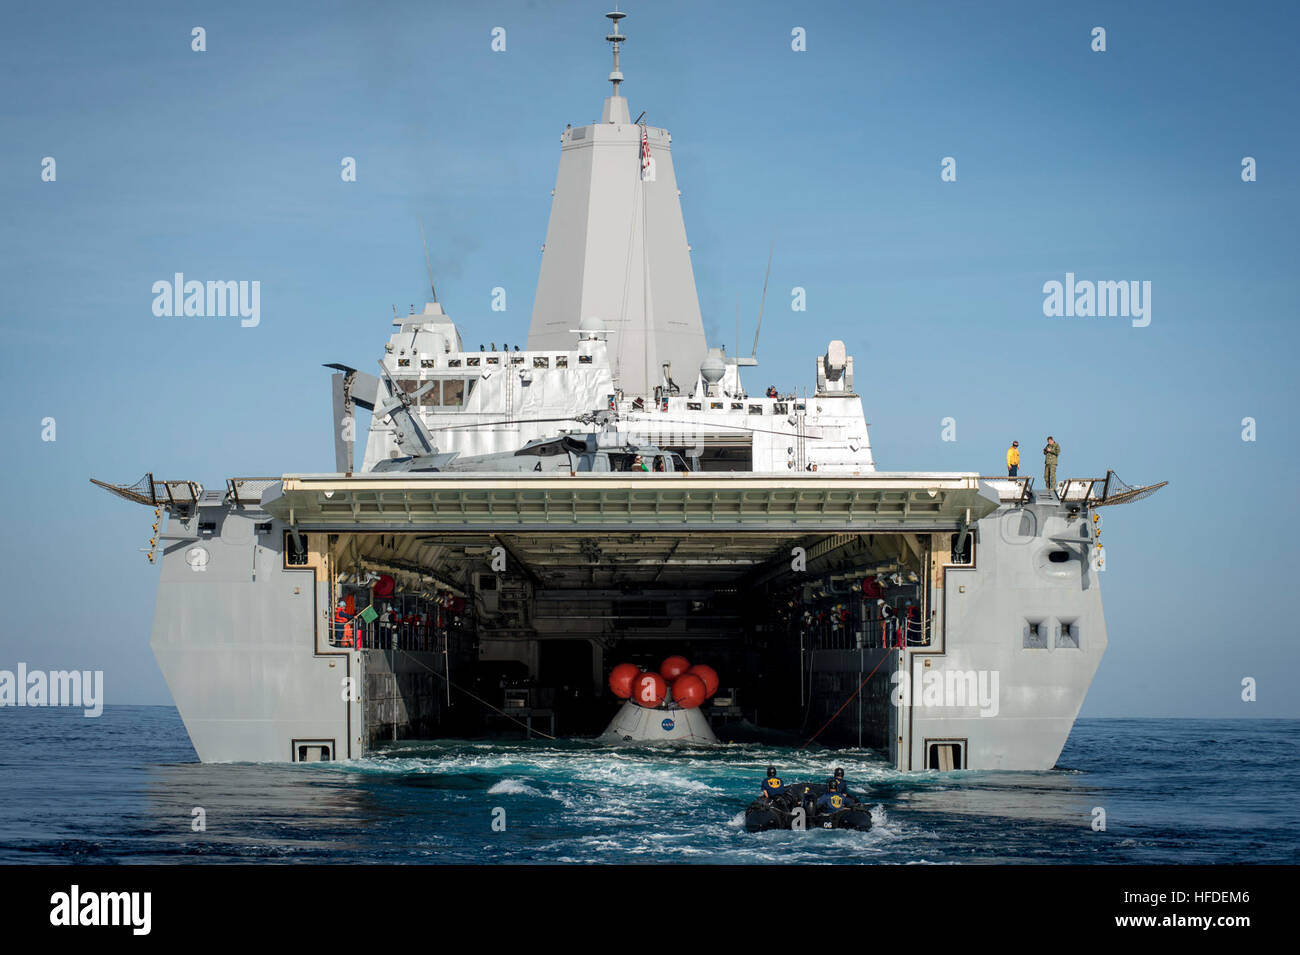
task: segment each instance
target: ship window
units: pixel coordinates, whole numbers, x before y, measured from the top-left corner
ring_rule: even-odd
[[[763,405],[759,404],[751,404],[748,408],[748,413],[754,415],[763,415]]]
[[[424,394],[420,396],[419,401],[420,406],[425,407],[439,407],[442,403],[441,398],[442,382],[435,380],[427,383],[433,386]]]
[[[442,407],[463,407],[472,391],[475,380],[455,379],[443,380],[442,397]]]
[[[730,405],[730,410],[735,411],[743,411],[744,407],[742,402],[732,402]]]
[[[462,363],[462,359],[456,358],[458,359],[449,359],[448,364],[449,367],[461,367]]]
[[[1053,563],[1063,563],[1069,560],[1071,556],[1068,551],[1060,550],[1052,551],[1048,554],[1049,561]]]
[[[466,365],[470,367],[476,367],[480,366],[480,358],[477,356],[466,359]]]
[[[701,402],[687,402],[687,410],[697,411],[701,410]]]
[[[397,363],[399,367],[410,367],[410,358],[399,358]]]
[[[711,401],[710,404],[710,410],[722,410],[724,402],[719,401]]]
[[[511,365],[518,365],[523,364],[525,360],[524,356],[520,355],[512,355],[510,361]]]
[[[420,367],[426,369],[435,367],[435,359],[429,358],[422,358],[420,361]]]
[[[567,356],[556,356],[555,368],[568,368],[568,361]]]
[[[533,358],[533,367],[544,369],[549,368],[549,357],[545,356],[541,356]]]
[[[499,357],[495,356],[488,356],[485,362],[489,365],[499,365]]]
[[[1047,649],[1047,630],[1046,621],[1041,619],[1026,619],[1023,628],[1023,648],[1030,649]]]
[[[589,355],[579,355],[579,364],[591,364],[593,360],[593,356]]]
[[[1056,642],[1056,648],[1063,648],[1078,649],[1080,645],[1080,631],[1077,619],[1060,619]]]
[[[806,405],[802,402],[794,403],[794,411],[803,411],[806,409]]]
[[[776,402],[773,406],[773,415],[783,415],[788,413],[788,405],[783,402]]]

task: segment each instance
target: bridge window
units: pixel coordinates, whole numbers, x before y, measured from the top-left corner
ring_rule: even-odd
[[[436,380],[425,383],[433,386],[419,398],[419,404],[423,407],[439,407],[442,403],[441,398],[442,382]]]
[[[1048,648],[1046,620],[1040,619],[1026,619],[1023,628],[1023,648],[1030,649],[1044,649]]]

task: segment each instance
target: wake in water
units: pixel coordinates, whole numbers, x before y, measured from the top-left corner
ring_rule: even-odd
[[[360,760],[336,763],[198,764],[175,709],[109,706],[98,722],[61,711],[32,709],[0,713],[0,862],[429,862],[433,863],[628,862],[770,863],[795,862],[971,863],[988,862],[1149,863],[1296,863],[1300,814],[1293,793],[1300,788],[1300,737],[1294,721],[1083,720],[1077,724],[1057,772],[995,772],[899,773],[867,751],[815,750],[751,743],[677,749],[612,747],[588,741],[524,742],[450,741],[399,744]],[[872,830],[746,833],[742,818],[770,764],[788,781],[819,781],[843,765],[849,788],[872,808]],[[1108,829],[1096,832],[1091,822],[1096,806],[1107,809]],[[204,832],[190,827],[196,806],[207,814]]]

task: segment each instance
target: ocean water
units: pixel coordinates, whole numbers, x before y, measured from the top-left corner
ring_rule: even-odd
[[[533,863],[1268,863],[1300,863],[1300,720],[1080,720],[1054,771],[898,774],[868,752],[736,745],[679,750],[615,748],[589,743],[447,741],[401,744],[363,759],[329,764],[199,764],[173,708],[116,706],[92,720],[73,710],[0,708],[0,863],[280,862]],[[822,779],[841,764],[854,792],[867,795],[875,824],[871,832],[825,831],[746,834],[741,819],[769,762],[789,781]],[[1106,831],[1092,830],[1095,807],[1106,810]],[[204,811],[206,831],[193,831],[196,806]]]

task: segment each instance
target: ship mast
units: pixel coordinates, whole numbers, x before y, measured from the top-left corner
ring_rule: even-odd
[[[624,78],[620,70],[619,55],[619,44],[627,38],[619,32],[619,21],[627,15],[616,10],[606,14],[606,17],[612,21],[612,32],[604,38],[611,43],[613,51],[613,68],[608,78],[612,85],[612,95],[616,98],[620,96],[619,87]]]

